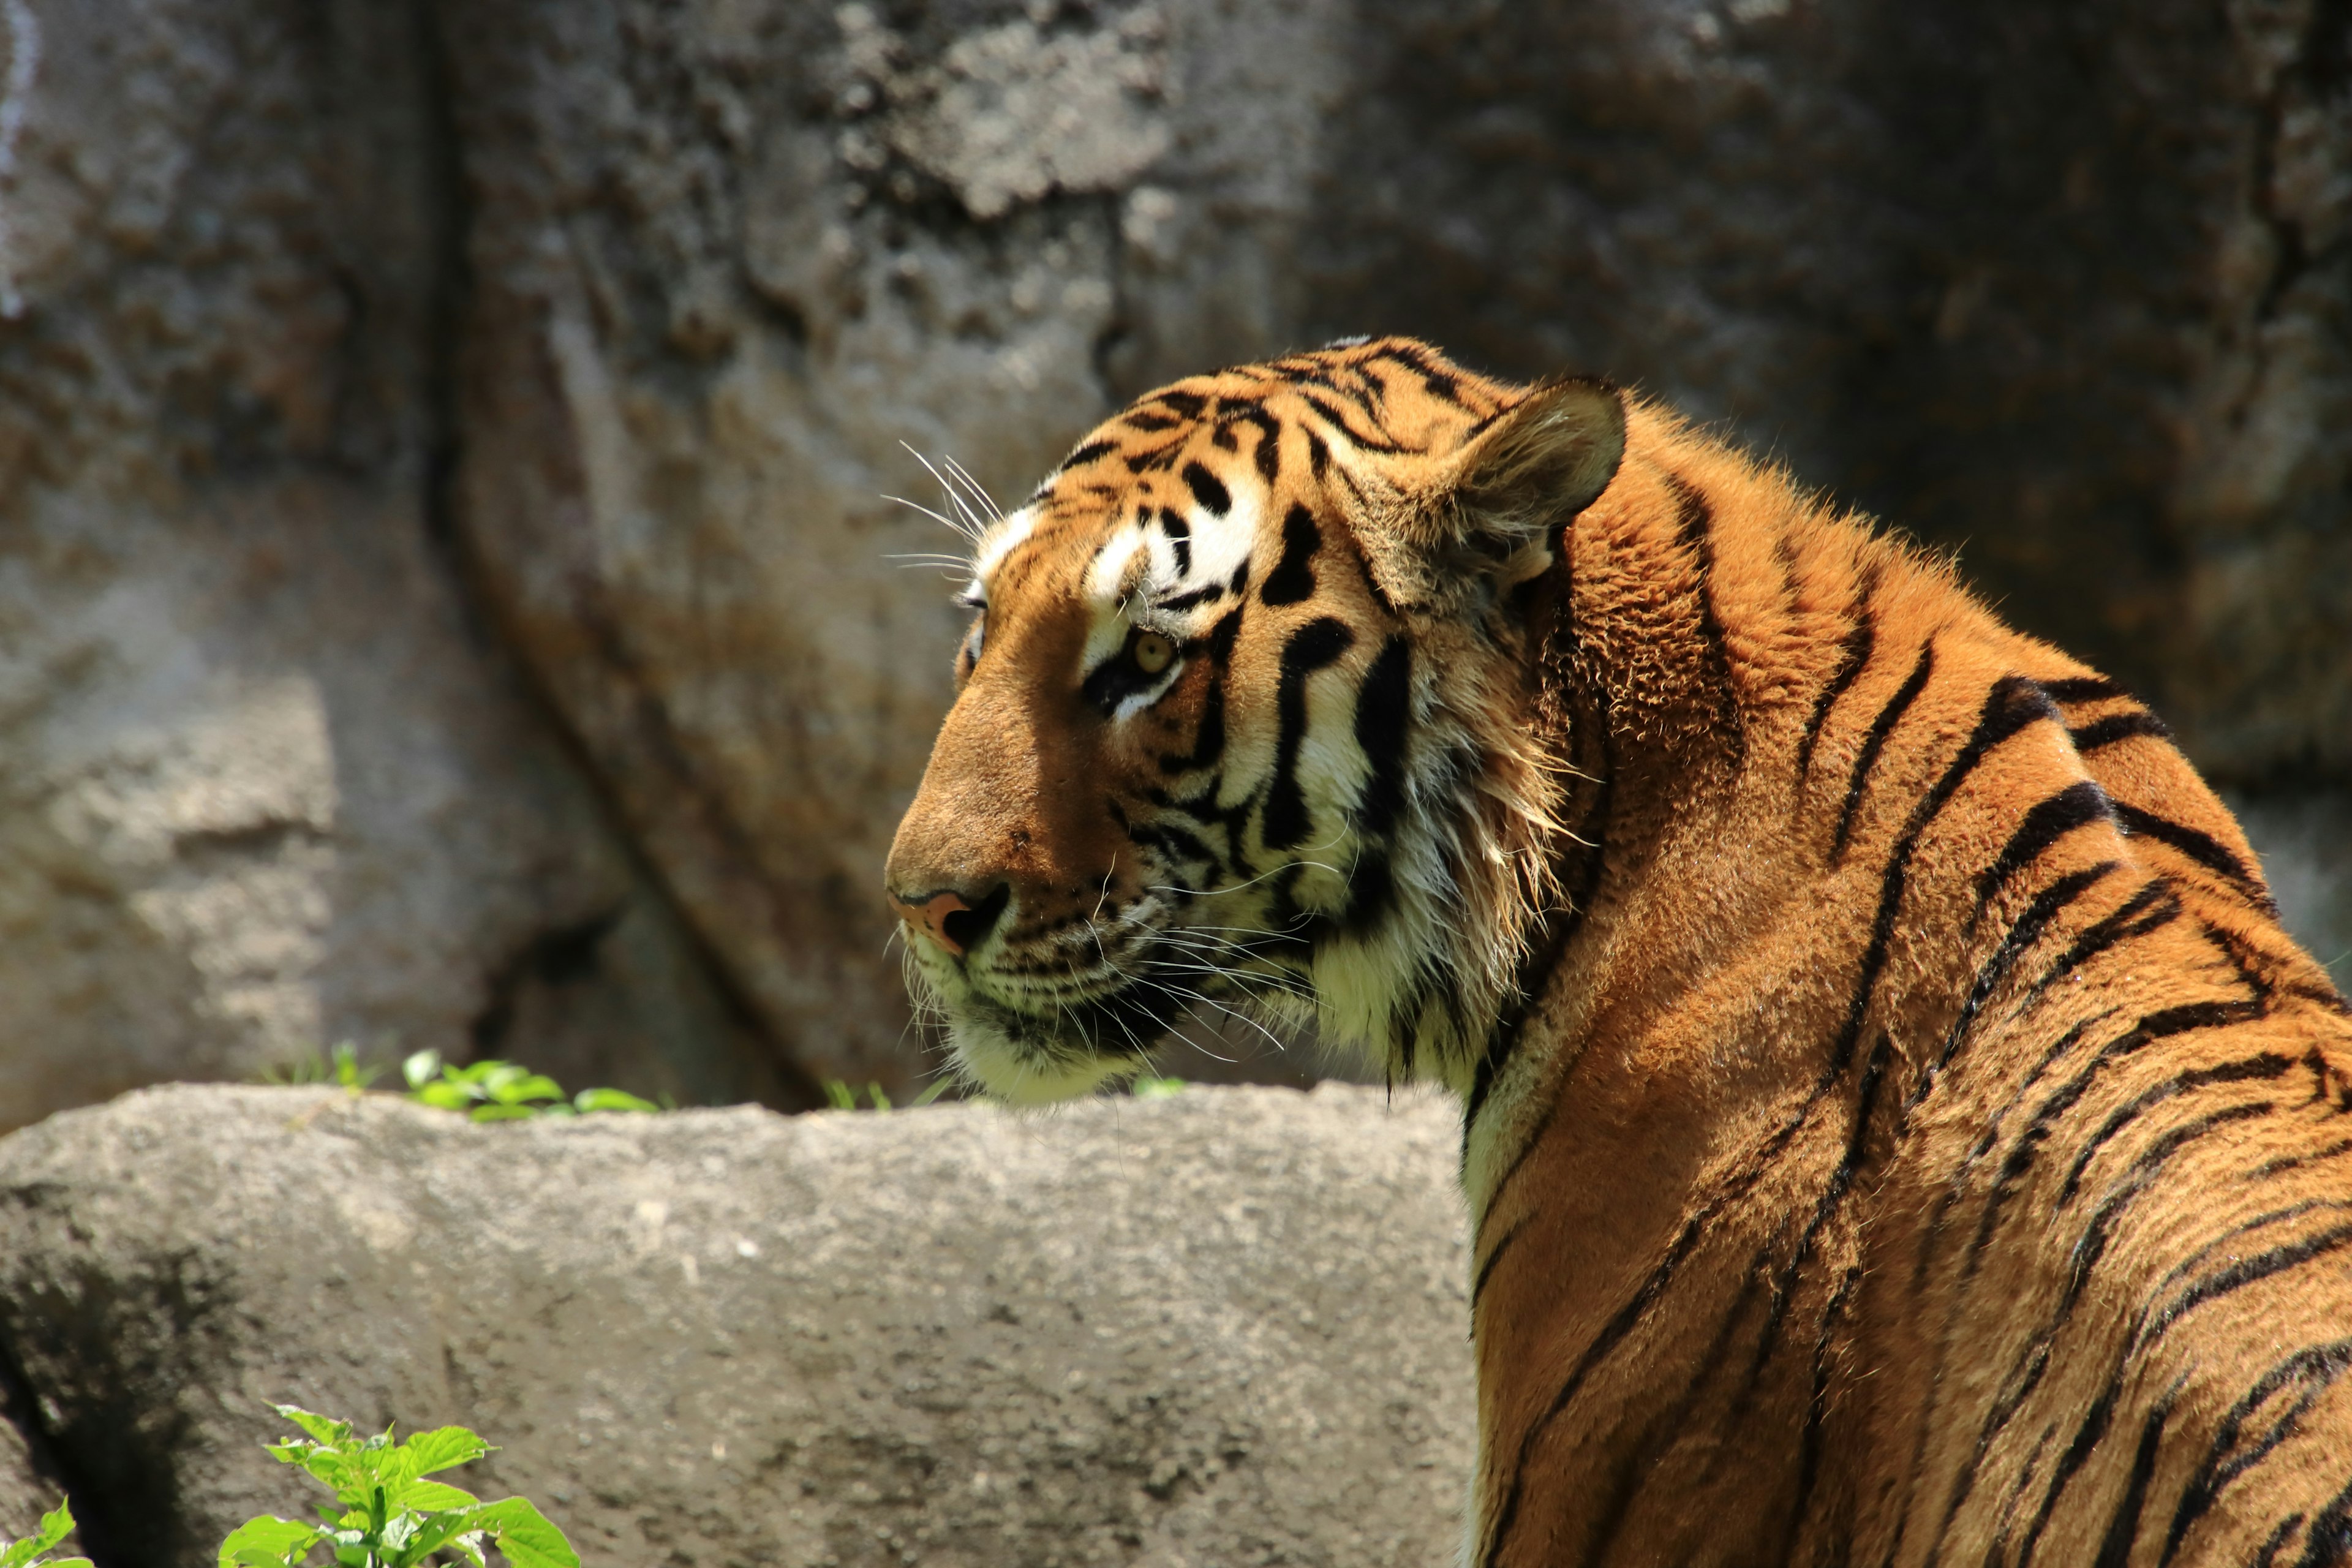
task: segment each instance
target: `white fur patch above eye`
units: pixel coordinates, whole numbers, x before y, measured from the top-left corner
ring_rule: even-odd
[[[1030,537],[1038,521],[1038,515],[1034,507],[1024,506],[1003,517],[982,535],[975,551],[972,574],[977,582],[984,583],[1010,552]]]
[[[1130,577],[1139,552],[1145,552],[1149,568],[1149,544],[1144,528],[1131,524],[1120,528],[1097,552],[1088,567],[1085,585],[1086,595],[1094,605],[1117,607],[1137,585]]]
[[[1231,509],[1222,517],[1196,505],[1190,513],[1189,571],[1180,579],[1173,577],[1164,585],[1154,584],[1155,597],[1167,596],[1210,584],[1229,583],[1238,568],[1251,558],[1255,549],[1261,509],[1255,497],[1246,493],[1234,496]]]

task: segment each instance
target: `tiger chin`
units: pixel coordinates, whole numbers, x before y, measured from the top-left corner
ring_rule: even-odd
[[[1461,1097],[1480,1415],[1464,1561],[1487,1568],[1569,1563],[2329,1563],[2352,1557],[2352,1006],[2281,928],[2251,847],[2153,713],[2113,680],[2004,626],[1936,563],[1670,415],[1595,380],[1502,384],[1408,340],[1383,338],[1187,379],[1145,396],[1085,438],[1029,500],[978,536],[954,702],[885,872],[918,993],[943,1014],[958,1068],[992,1096],[1030,1104],[1082,1094],[1141,1068],[1166,1031],[1196,1008],[1291,1024]]]

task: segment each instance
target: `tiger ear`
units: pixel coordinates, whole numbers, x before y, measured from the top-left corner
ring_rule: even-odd
[[[1450,497],[1465,543],[1490,553],[1540,540],[1549,543],[1559,529],[1596,500],[1618,471],[1625,443],[1626,420],[1622,393],[1603,381],[1575,379],[1545,383],[1465,446]]]
[[[1490,606],[1508,590],[1549,568],[1564,526],[1592,503],[1613,479],[1624,450],[1626,418],[1622,395],[1606,381],[1579,378],[1544,383],[1464,444],[1423,486],[1386,540],[1379,572],[1394,599],[1425,610]]]

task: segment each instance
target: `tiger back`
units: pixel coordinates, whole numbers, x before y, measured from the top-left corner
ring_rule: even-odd
[[[1462,1096],[1481,1445],[1464,1548],[1468,1563],[2333,1563],[2352,1553],[2352,1009],[2281,929],[2250,847],[2148,710],[2095,671],[2006,627],[1932,563],[1661,411],[1594,382],[1486,382],[1409,340],[1377,340],[1198,377],[1146,396],[1087,438],[1036,494],[978,541],[957,699],[886,871],[919,994],[942,1014],[960,1068],[1004,1099],[1052,1100],[1136,1070],[1187,1008],[1232,1008],[1296,1024]]]

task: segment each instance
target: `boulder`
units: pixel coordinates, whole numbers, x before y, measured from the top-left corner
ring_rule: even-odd
[[[0,1129],[163,1078],[246,1078],[315,1058],[343,1039],[380,1060],[405,1048],[521,1055],[564,1075],[696,1099],[798,1096],[604,808],[597,786],[464,596],[435,498],[447,440],[435,337],[447,247],[422,38],[413,16],[361,0],[191,6],[152,0],[0,7],[10,67],[0,112]]]
[[[0,1341],[102,1563],[198,1568],[226,1529],[255,1512],[302,1510],[310,1488],[258,1447],[283,1429],[263,1403],[285,1400],[372,1425],[471,1424],[500,1448],[456,1479],[487,1494],[532,1497],[592,1562],[1033,1568],[1076,1563],[1424,1565],[1451,1558],[1473,1440],[1465,1238],[1454,1173],[1457,1111],[1439,1099],[1328,1085],[1312,1091],[1195,1089],[1164,1100],[1091,1101],[1044,1118],[972,1106],[784,1118],[755,1108],[485,1125],[383,1097],[314,1089],[166,1088],[60,1116],[0,1142]]]

